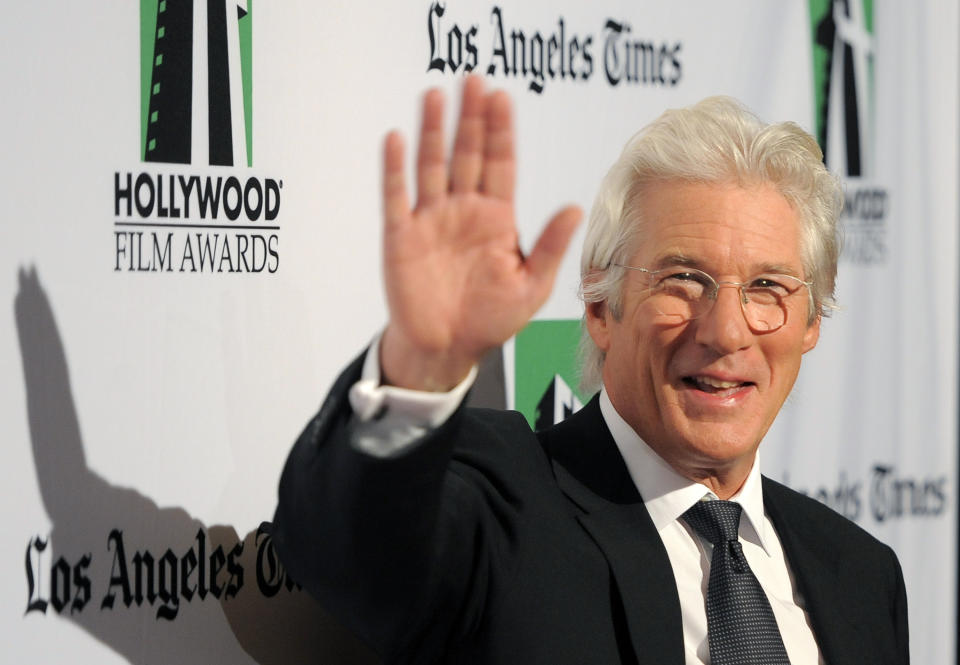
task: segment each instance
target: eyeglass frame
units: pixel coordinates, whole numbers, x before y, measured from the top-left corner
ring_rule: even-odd
[[[758,330],[751,323],[743,306],[750,302],[744,290],[754,278],[761,276],[782,277],[794,281],[799,285],[784,298],[795,294],[799,289],[805,286],[808,292],[810,312],[814,311],[815,303],[813,293],[813,281],[805,281],[795,276],[783,273],[769,272],[761,272],[746,282],[737,282],[726,280],[718,280],[708,273],[700,269],[688,266],[675,266],[653,270],[647,268],[627,265],[611,261],[606,267],[614,266],[644,273],[651,276],[676,268],[704,275],[713,284],[712,295],[708,295],[707,298],[716,302],[719,294],[719,289],[723,286],[730,286],[738,288],[742,315],[749,328],[756,334],[767,334],[775,332],[783,328],[787,321],[787,312],[784,310],[784,320],[778,327],[767,330]],[[712,310],[713,304],[701,314],[684,319],[683,323],[702,317]]]

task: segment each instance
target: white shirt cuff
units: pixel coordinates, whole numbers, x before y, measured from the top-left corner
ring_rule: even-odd
[[[477,376],[477,366],[473,367],[465,379],[451,390],[443,393],[421,391],[381,385],[381,374],[379,362],[379,346],[382,335],[378,334],[371,344],[366,356],[361,377],[349,390],[349,401],[357,419],[352,442],[359,450],[376,457],[389,457],[406,450],[427,433],[447,420],[461,404]]]

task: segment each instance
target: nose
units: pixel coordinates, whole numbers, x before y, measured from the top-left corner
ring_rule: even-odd
[[[741,302],[741,292],[738,285],[720,284],[714,303],[710,310],[691,322],[696,326],[695,339],[698,343],[705,345],[721,355],[726,355],[750,346],[753,335],[746,321]]]

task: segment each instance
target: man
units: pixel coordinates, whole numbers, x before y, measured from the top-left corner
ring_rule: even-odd
[[[585,381],[603,380],[600,395],[564,423],[535,435],[518,414],[466,409],[460,405],[482,354],[520,330],[546,297],[580,212],[569,207],[555,215],[527,258],[518,250],[512,208],[514,165],[510,109],[503,93],[486,94],[479,78],[467,79],[452,159],[445,163],[440,93],[426,95],[417,166],[417,205],[411,211],[404,182],[401,138],[387,136],[384,164],[384,261],[390,320],[381,338],[344,372],[292,451],[281,482],[274,540],[291,574],[392,663],[795,663],[908,663],[905,591],[893,551],[830,510],[760,475],[757,449],[797,377],[802,355],[816,346],[823,314],[832,303],[837,257],[838,183],[824,170],[815,140],[791,123],[765,126],[730,100],[710,99],[690,109],[668,112],[631,140],[605,180],[592,213],[582,258]]]

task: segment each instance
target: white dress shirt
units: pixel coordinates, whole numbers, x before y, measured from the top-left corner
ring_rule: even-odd
[[[713,546],[680,520],[680,516],[696,502],[704,498],[717,498],[707,487],[681,476],[650,448],[617,413],[604,389],[600,396],[601,412],[667,551],[677,586],[682,616],[686,665],[710,665],[705,603]],[[361,379],[351,387],[349,398],[358,422],[352,443],[359,449],[374,456],[387,457],[398,454],[432,428],[444,422],[458,407],[475,379],[476,368],[449,393],[429,393],[380,385],[379,335],[368,350]],[[746,559],[768,597],[792,665],[823,665],[823,660],[816,643],[803,600],[797,588],[777,534],[764,510],[758,456],[743,487],[731,500],[740,503],[743,509],[738,535]]]
[[[600,397],[601,412],[668,553],[677,586],[682,614],[686,665],[706,665],[710,664],[705,603],[713,546],[678,518],[703,497],[718,498],[707,487],[683,477],[654,452],[617,413],[606,392],[602,389]],[[794,580],[777,534],[764,510],[758,454],[743,487],[732,499],[743,506],[738,535],[745,557],[767,596],[775,615],[791,665],[811,665],[823,663],[803,602]]]

